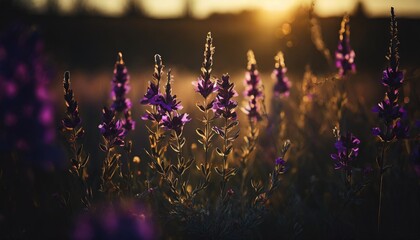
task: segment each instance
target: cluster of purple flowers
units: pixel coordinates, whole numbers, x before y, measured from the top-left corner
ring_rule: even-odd
[[[111,93],[113,102],[111,108],[113,110],[117,112],[123,112],[131,108],[131,101],[127,98],[125,96],[130,89],[129,84],[129,78],[128,71],[123,60],[121,51],[118,54],[118,59],[115,64],[114,71],[114,76],[112,80],[112,91]]]
[[[171,70],[168,71],[167,76],[167,82],[165,88],[165,94],[161,94],[159,85],[162,76],[163,68],[162,60],[160,55],[156,54],[155,57],[155,70],[153,75],[154,81],[150,81],[148,88],[146,93],[141,101],[141,104],[150,106],[153,108],[153,112],[148,111],[142,118],[144,120],[149,120],[154,121],[162,126],[168,130],[174,130],[177,134],[181,133],[185,123],[191,120],[187,113],[180,114],[177,112],[183,108],[183,107],[177,99],[176,95],[172,95],[172,90],[171,83],[172,79]]]
[[[111,94],[113,102],[111,108],[103,107],[102,122],[99,126],[100,132],[107,141],[108,147],[121,146],[125,145],[124,139],[128,132],[135,128],[135,122],[132,118],[131,113],[131,101],[125,97],[130,88],[129,83],[130,76],[123,60],[121,51],[119,52],[117,61],[116,61],[114,69],[114,75],[112,81],[112,89]],[[122,118],[118,118],[118,114],[122,114]]]
[[[104,107],[102,111],[102,122],[99,126],[100,132],[102,134],[106,141],[107,145],[108,148],[112,148],[116,146],[124,146],[125,143],[124,140],[126,133],[125,129],[123,127],[123,123],[121,120],[117,120],[115,116],[115,112],[112,110],[106,107]]]
[[[163,98],[163,97],[160,91],[160,81],[162,77],[164,65],[163,65],[161,56],[157,53],[154,57],[155,66],[154,67],[153,80],[149,81],[149,85],[147,89],[146,93],[143,98],[140,102],[143,105],[148,105],[153,108],[153,112],[147,111],[147,113],[141,117],[144,120],[149,120],[154,121],[159,124],[162,118],[162,111],[160,107],[160,104]]]
[[[406,112],[404,108],[398,104],[399,90],[403,83],[404,76],[403,72],[399,70],[399,59],[398,48],[399,42],[397,36],[398,31],[397,28],[397,24],[393,8],[391,8],[391,25],[390,29],[391,35],[390,44],[387,58],[389,61],[389,65],[383,72],[382,83],[387,89],[384,99],[373,108],[373,112],[377,113],[382,122],[381,126],[372,129],[372,133],[380,138],[381,141],[388,142],[396,138],[401,139],[408,137],[408,127],[404,124],[403,120],[406,116]]]
[[[181,114],[177,111],[183,108],[183,107],[179,101],[177,100],[176,95],[172,95],[171,78],[172,80],[171,70],[169,70],[167,75],[167,83],[165,89],[165,94],[160,103],[160,108],[162,109],[162,113],[165,113],[162,117],[162,126],[167,130],[174,130],[179,136],[182,132],[183,128],[185,124],[191,120],[191,119],[187,113],[183,113]]]
[[[350,42],[350,36],[349,15],[345,15],[341,23],[341,28],[339,32],[339,41],[337,51],[335,52],[336,64],[337,69],[338,67],[340,77],[344,77],[350,72],[354,73],[356,70],[356,66],[354,61],[355,57],[355,52],[351,49]]]
[[[195,87],[196,92],[200,93],[205,100],[209,95],[217,90],[216,82],[211,80],[211,74],[213,62],[213,57],[215,49],[215,47],[213,47],[213,41],[210,31],[207,35],[204,53],[204,60],[201,69],[202,73],[196,82],[192,82]]]
[[[249,50],[247,54],[248,58],[247,72],[246,73],[244,83],[246,88],[245,89],[244,96],[249,99],[248,104],[244,109],[244,111],[248,116],[251,121],[259,121],[263,119],[260,112],[260,107],[258,101],[263,98],[262,85],[260,76],[257,67],[256,59],[252,50]]]
[[[236,120],[237,116],[235,109],[237,106],[237,102],[232,100],[233,97],[238,95],[234,88],[234,83],[230,82],[230,77],[228,74],[224,74],[220,80],[218,80],[217,85],[218,93],[215,100],[213,104],[213,109],[216,117],[222,117],[227,119]]]
[[[273,77],[274,77],[276,81],[273,89],[275,97],[276,96],[283,96],[288,97],[290,93],[291,83],[286,75],[287,69],[285,66],[283,53],[280,51],[275,57],[275,68],[273,72]]]
[[[127,69],[123,60],[121,51],[118,54],[118,58],[115,64],[114,71],[114,76],[112,80],[112,89],[111,93],[113,102],[111,106],[111,110],[115,111],[117,113],[124,113],[124,118],[122,121],[122,125],[126,132],[135,129],[135,123],[131,117],[131,103],[130,99],[126,98],[126,95],[130,89],[129,82],[130,77]]]
[[[340,170],[340,169],[348,173],[351,173],[351,167],[350,163],[356,159],[357,155],[358,157],[360,140],[351,133],[347,131],[346,135],[342,136],[338,132],[337,135],[337,140],[334,146],[336,147],[337,153],[335,153],[331,154],[331,158],[333,159],[335,167],[336,170]]]

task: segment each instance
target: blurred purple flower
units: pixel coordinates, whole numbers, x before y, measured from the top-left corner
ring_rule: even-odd
[[[287,69],[285,66],[283,52],[279,51],[275,58],[276,62],[275,64],[275,68],[273,72],[273,77],[275,78],[276,82],[274,86],[274,95],[277,96],[283,96],[288,97],[290,92],[291,84],[291,83],[286,75]]]
[[[202,64],[202,68],[201,69],[202,73],[196,82],[192,82],[195,87],[196,92],[199,92],[202,96],[202,97],[206,99],[209,95],[217,90],[216,82],[212,80],[211,74],[213,62],[213,57],[215,50],[215,49],[212,44],[213,40],[211,36],[211,32],[208,32],[206,39],[206,42],[204,52],[204,60]]]
[[[215,100],[213,104],[213,111],[215,112],[215,116],[217,117],[221,117],[221,116],[227,119],[230,119],[235,120],[237,116],[235,109],[237,106],[237,102],[232,100],[233,97],[238,95],[236,91],[234,89],[234,83],[230,82],[230,77],[228,74],[224,74],[220,80],[219,79],[217,83],[218,89],[218,93]]]
[[[241,109],[248,115],[248,118],[252,121],[261,121],[262,119],[262,117],[260,113],[260,109],[255,99],[253,99],[248,102],[248,105]]]
[[[338,138],[334,146],[336,147],[337,153],[335,153],[331,154],[331,158],[332,158],[334,162],[335,168],[337,170],[341,169],[345,171],[351,171],[351,168],[350,163],[358,156],[360,140],[353,135],[353,134],[349,132],[344,136],[338,136]]]
[[[339,70],[340,77],[344,77],[349,72],[355,73],[356,67],[354,60],[355,56],[355,52],[351,49],[350,42],[350,36],[349,15],[345,15],[341,23],[341,28],[339,32],[339,41],[337,50],[335,53],[336,62],[336,66]]]
[[[248,104],[243,110],[247,115],[249,119],[253,121],[258,121],[262,120],[259,104],[256,100],[263,98],[262,85],[260,77],[257,69],[256,60],[253,51],[249,50],[247,54],[248,62],[247,66],[247,70],[244,81],[245,87],[244,96],[249,99]]]
[[[29,163],[47,170],[51,169],[63,162],[59,162],[60,158],[56,156],[57,150],[54,146],[55,140],[55,126],[53,100],[48,89],[51,78],[51,72],[48,68],[44,54],[44,45],[40,38],[36,29],[27,27],[21,24],[14,24],[0,34],[0,145],[0,152],[18,151],[21,158]]]
[[[125,133],[129,133],[127,132],[135,129],[135,121],[132,120],[131,111],[125,111],[124,114],[124,120],[122,122],[123,128],[125,129]]]
[[[182,133],[183,129],[183,128],[187,122],[191,121],[191,119],[187,113],[180,114],[174,113],[174,116],[164,115],[162,118],[162,126],[167,130],[172,130],[176,132],[179,136]]]
[[[111,110],[106,107],[104,107],[102,113],[103,111],[102,118],[102,123],[98,126],[100,130],[100,132],[106,141],[107,147],[110,148],[117,146],[123,146],[124,144],[124,138],[126,130],[124,129],[123,124],[121,121],[115,119],[115,115],[114,111]]]
[[[121,204],[121,203],[115,206],[97,207],[95,212],[91,211],[82,215],[76,219],[72,235],[72,239],[76,240],[95,239],[155,239],[152,223],[148,213],[142,208],[132,203],[127,203]]]

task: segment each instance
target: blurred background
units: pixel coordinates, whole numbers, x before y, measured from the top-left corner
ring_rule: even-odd
[[[334,67],[334,53],[337,47],[340,23],[345,13],[350,15],[351,36],[350,43],[356,54],[357,73],[349,78],[345,88],[349,99],[348,127],[362,140],[361,155],[365,161],[359,165],[374,164],[376,146],[370,130],[377,120],[370,108],[383,99],[384,91],[380,82],[383,70],[387,65],[386,55],[389,42],[389,26],[390,6],[395,7],[398,24],[400,47],[400,68],[406,72],[402,102],[409,108],[411,120],[418,119],[420,68],[420,0],[339,0],[319,0],[315,2],[304,0],[0,0],[0,38],[7,36],[8,30],[16,25],[23,25],[39,32],[51,76],[48,86],[57,109],[55,116],[57,128],[64,113],[62,82],[64,71],[70,70],[75,96],[79,103],[83,126],[87,130],[85,145],[91,155],[90,175],[97,175],[103,154],[99,149],[100,135],[96,128],[100,122],[102,106],[111,104],[110,94],[113,69],[119,50],[122,54],[131,78],[131,91],[127,94],[133,103],[133,117],[137,124],[136,129],[130,136],[134,144],[133,154],[146,159],[144,148],[148,148],[148,143],[145,124],[139,117],[146,111],[139,103],[146,91],[147,83],[152,77],[154,63],[153,56],[157,53],[162,56],[166,70],[171,69],[175,79],[174,90],[193,119],[186,131],[189,143],[195,142],[195,134],[191,129],[199,124],[195,103],[200,101],[191,84],[200,74],[206,33],[211,31],[216,49],[213,72],[216,77],[228,72],[235,83],[238,93],[243,93],[243,80],[247,62],[246,53],[250,48],[254,51],[265,89],[267,99],[271,98],[271,91],[274,81],[271,77],[274,66],[274,57],[279,50],[284,52],[287,74],[292,84],[291,99],[285,108],[290,113],[297,112],[305,69],[309,66],[320,82],[338,71]],[[331,176],[333,172],[333,165],[329,155],[334,150],[331,129],[334,123],[319,113],[313,121],[308,124],[302,133],[293,132],[294,114],[285,114],[291,127],[284,135],[294,143],[290,161],[296,161],[289,182],[296,184],[296,196],[310,196],[316,187],[320,194],[330,191],[327,184],[333,181],[325,176],[326,168]],[[420,207],[417,202],[413,211],[408,206],[405,213],[412,217],[405,220],[411,224],[395,229],[396,236],[405,229],[414,229],[419,216],[413,216]],[[306,216],[308,223],[318,222],[315,209]],[[376,202],[375,190],[370,192],[367,206],[375,206]],[[367,231],[374,228],[374,219],[365,219]],[[304,206],[310,209],[317,204],[317,199],[308,197],[312,202]],[[410,180],[412,185],[404,187],[405,193],[410,192],[416,182]],[[376,207],[371,207],[368,215],[374,218]],[[406,201],[417,201],[407,194]],[[390,216],[400,216],[395,210]],[[315,163],[311,160],[320,160],[322,164]],[[404,189],[399,184],[394,189]],[[390,201],[387,206],[392,207],[394,202]],[[399,194],[394,200],[403,199]],[[312,144],[314,138],[321,141]],[[242,95],[237,100],[242,103]],[[387,226],[393,226],[390,220]],[[327,193],[321,197],[328,197]]]

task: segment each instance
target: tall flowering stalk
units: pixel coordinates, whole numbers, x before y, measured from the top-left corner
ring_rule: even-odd
[[[186,140],[183,134],[184,127],[187,122],[191,121],[191,119],[187,113],[179,113],[178,110],[182,109],[181,103],[177,100],[176,95],[172,95],[172,90],[171,83],[172,79],[171,70],[169,70],[167,74],[167,83],[165,89],[165,94],[160,104],[160,106],[164,113],[161,124],[167,131],[170,131],[169,147],[177,154],[177,163],[171,163],[170,169],[173,171],[165,177],[173,194],[173,197],[176,202],[183,203],[190,200],[197,192],[195,191],[190,194],[190,193],[187,189],[188,182],[183,177],[185,173],[190,167],[194,161],[194,158],[186,159],[183,155],[183,148],[186,142]]]
[[[349,16],[347,15],[342,18],[341,27],[339,33],[339,40],[338,47],[335,53],[335,64],[338,69],[338,73],[341,78],[345,76],[349,73],[354,73],[356,70],[356,66],[354,61],[355,57],[355,52],[351,49],[350,42],[350,33]]]
[[[288,97],[290,93],[291,83],[286,75],[287,69],[285,65],[284,59],[284,55],[280,50],[275,57],[275,68],[273,72],[273,77],[276,81],[273,89],[274,93],[275,96],[286,97]]]
[[[260,205],[264,205],[270,198],[274,192],[280,185],[280,181],[281,181],[280,177],[287,171],[286,166],[287,162],[285,156],[289,149],[291,144],[290,140],[286,140],[283,144],[282,148],[281,148],[279,156],[275,158],[274,163],[274,168],[269,175],[269,182],[267,186],[263,186],[259,181],[251,180],[251,187],[253,188],[256,197],[254,198],[253,203],[254,206]]]
[[[81,119],[79,113],[79,106],[77,101],[75,100],[73,90],[71,89],[70,72],[66,71],[64,75],[63,87],[64,89],[64,98],[66,106],[66,117],[62,121],[62,131],[66,134],[67,140],[71,147],[71,151],[72,157],[70,162],[71,164],[69,171],[81,180],[83,193],[81,201],[87,208],[89,205],[90,190],[88,189],[86,181],[86,167],[90,157],[89,155],[83,153],[83,144],[78,143],[83,137],[85,132],[81,124]]]
[[[400,119],[406,115],[406,111],[398,104],[399,90],[402,87],[404,76],[403,72],[399,70],[399,60],[398,47],[399,43],[397,34],[398,32],[396,20],[393,7],[391,7],[390,38],[390,43],[388,53],[386,57],[389,62],[388,67],[383,71],[382,84],[387,88],[384,99],[373,108],[373,112],[378,114],[380,121],[380,126],[373,128],[372,133],[377,136],[381,144],[380,150],[376,160],[379,168],[380,183],[379,190],[378,217],[378,233],[380,230],[383,181],[384,173],[391,167],[385,164],[385,157],[386,151],[390,143],[396,140],[406,138],[408,135],[408,127],[406,127]]]
[[[211,99],[211,94],[215,92],[217,89],[216,81],[214,79],[211,75],[213,63],[213,56],[215,51],[215,47],[213,45],[213,40],[210,31],[207,35],[206,40],[204,51],[204,58],[201,69],[201,74],[197,81],[193,83],[196,91],[202,96],[203,100],[202,104],[197,103],[197,108],[203,113],[203,117],[202,121],[204,128],[197,128],[196,132],[200,138],[199,143],[203,146],[204,152],[204,163],[198,168],[204,176],[205,180],[204,182],[200,184],[202,190],[207,187],[209,183],[211,170],[210,163],[212,140],[214,136],[214,132],[211,130],[212,126],[213,118],[211,115],[211,110],[213,106],[214,100]]]
[[[222,118],[224,121],[224,126],[220,127],[214,126],[213,130],[223,141],[223,149],[216,148],[216,151],[223,159],[222,169],[215,168],[216,172],[222,177],[222,181],[220,191],[220,196],[223,201],[226,197],[226,185],[229,179],[236,174],[236,168],[231,168],[229,169],[227,161],[230,153],[232,152],[234,139],[235,141],[239,135],[239,131],[235,131],[235,127],[240,123],[235,119],[237,119],[237,115],[235,110],[237,106],[237,102],[231,99],[238,94],[234,89],[234,84],[230,81],[230,77],[228,74],[224,74],[221,79],[217,83],[218,89],[218,93],[214,102],[213,106],[213,110],[216,118]]]
[[[123,146],[129,155],[132,145],[131,141],[125,139],[129,131],[133,130],[135,126],[135,122],[132,120],[131,113],[131,101],[126,96],[130,88],[129,83],[130,76],[124,62],[121,51],[119,53],[114,68],[112,83],[111,97],[113,101],[110,108],[104,106],[102,113],[102,123],[98,126],[103,137],[104,144],[99,145],[102,151],[106,152],[106,157],[102,167],[101,184],[101,191],[106,192],[110,197],[111,190],[117,192],[119,191],[122,185],[119,186],[112,181],[113,177],[117,170],[120,169],[120,177],[127,178],[130,174],[124,174],[122,166],[129,168],[129,162],[125,163],[121,162],[121,155],[116,150],[116,146]]]
[[[155,66],[154,64],[154,72],[152,76],[153,77],[151,81],[149,81],[149,85],[146,93],[141,101],[141,104],[149,106],[150,110],[146,110],[146,114],[142,116],[142,119],[145,120],[151,121],[152,125],[147,128],[149,133],[149,137],[150,151],[145,151],[151,158],[153,162],[149,165],[160,174],[165,177],[169,172],[169,168],[170,164],[166,164],[165,161],[164,154],[166,150],[166,146],[162,146],[161,142],[164,138],[164,134],[161,128],[161,123],[164,112],[160,105],[163,98],[163,95],[160,90],[160,83],[163,73],[164,66],[162,58],[158,53],[154,57]]]
[[[123,126],[127,133],[132,130],[134,130],[135,125],[135,121],[132,120],[131,113],[131,108],[132,104],[129,98],[126,97],[126,94],[129,92],[130,88],[129,82],[130,78],[129,74],[124,62],[123,57],[121,52],[118,53],[118,58],[115,64],[114,71],[114,75],[112,81],[112,89],[111,94],[113,102],[110,109],[114,111],[118,114],[122,114],[122,118]]]
[[[286,75],[287,69],[285,65],[283,53],[280,50],[274,58],[275,62],[274,66],[274,70],[272,76],[275,82],[273,89],[273,95],[271,101],[271,113],[269,117],[268,130],[268,137],[277,136],[278,132],[281,139],[284,133],[286,122],[285,124],[284,118],[285,114],[284,113],[283,100],[287,98],[290,93],[291,83]]]
[[[249,123],[247,130],[247,134],[244,138],[245,143],[241,150],[240,161],[242,169],[243,169],[242,178],[241,190],[243,195],[246,195],[245,184],[248,172],[247,167],[250,156],[256,148],[258,135],[259,135],[259,130],[257,126],[258,122],[262,120],[262,116],[260,104],[264,96],[263,95],[261,79],[258,72],[257,67],[257,63],[253,51],[249,50],[247,54],[247,70],[244,81],[245,87],[244,96],[248,101],[246,106],[242,109],[247,115]]]
[[[115,112],[105,106],[102,111],[102,123],[98,126],[103,139],[104,144],[100,144],[100,149],[106,153],[105,159],[102,165],[101,182],[100,190],[104,192],[110,196],[113,191],[117,191],[117,185],[115,185],[113,181],[113,177],[116,172],[119,168],[121,155],[117,153],[115,148],[118,146],[125,146],[125,139],[126,131],[121,120],[117,120],[115,116]]]
[[[257,69],[257,63],[253,51],[249,50],[247,54],[248,62],[247,66],[247,70],[244,81],[245,87],[244,95],[248,100],[248,104],[243,110],[247,115],[249,120],[253,122],[257,122],[262,120],[261,107],[259,100],[263,99],[264,95],[262,91],[262,84],[261,79],[259,73]]]

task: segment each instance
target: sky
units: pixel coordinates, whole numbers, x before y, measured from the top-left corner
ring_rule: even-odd
[[[272,13],[287,14],[300,5],[309,5],[313,0],[55,0],[60,10],[64,14],[71,14],[79,1],[87,10],[110,16],[119,16],[124,14],[130,1],[135,4],[141,7],[147,16],[155,18],[170,18],[179,17],[186,14],[187,5],[193,17],[200,18],[205,18],[214,13],[233,13],[245,10],[251,10],[255,9],[267,11],[267,13]],[[391,6],[395,6],[396,12],[399,16],[420,17],[420,0],[360,0],[365,6],[366,12],[372,16],[385,16],[389,15],[389,10]],[[347,12],[351,12],[359,1],[359,0],[316,0],[315,11],[321,16],[329,16],[342,15]],[[43,12],[48,2],[53,0],[18,0],[38,12]]]

